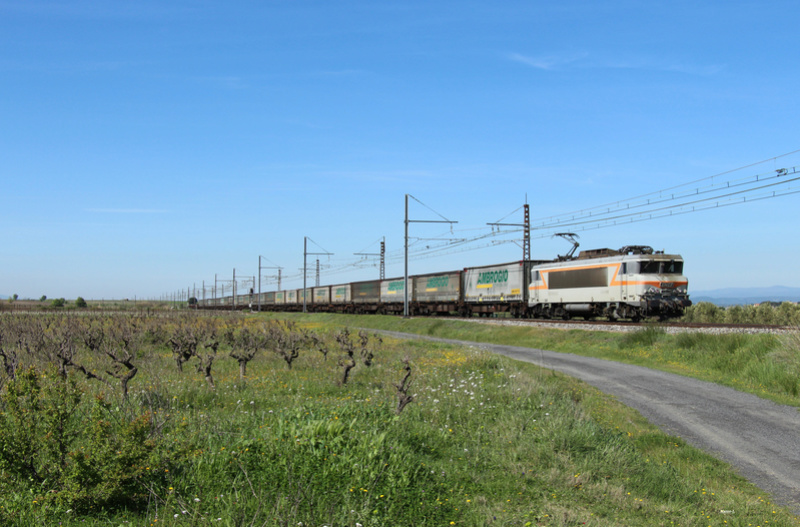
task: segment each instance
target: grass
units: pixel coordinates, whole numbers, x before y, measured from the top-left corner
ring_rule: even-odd
[[[148,489],[148,500],[136,509],[67,511],[52,504],[44,505],[35,493],[8,493],[0,477],[0,515],[8,525],[94,525],[355,526],[712,525],[799,525],[798,518],[770,503],[767,497],[724,464],[653,427],[637,413],[579,381],[480,350],[431,342],[385,339],[372,367],[357,365],[347,386],[337,385],[341,369],[335,356],[305,350],[289,370],[279,356],[263,354],[250,363],[248,380],[240,381],[236,361],[220,359],[215,367],[217,391],[210,391],[201,374],[189,370],[179,375],[167,349],[156,349],[132,385],[130,407],[111,405],[108,419],[117,419],[133,408],[149,409],[171,454],[170,463],[146,468],[160,473]],[[344,323],[359,327],[367,320],[383,325],[396,325],[442,336],[474,339],[498,338],[507,328],[455,327],[450,322],[312,315],[293,318],[303,326],[325,334]],[[622,354],[644,349],[640,338],[657,347],[663,340],[662,335],[614,340],[604,335],[574,332],[516,336],[514,343],[546,341],[577,349],[596,343]],[[411,361],[413,402],[399,415],[394,412],[404,356]],[[100,389],[94,385],[83,386],[89,396]]]
[[[361,316],[348,318],[350,324],[363,327],[405,332],[451,339],[519,346],[565,352],[630,363],[688,376],[721,384],[787,405],[800,406],[800,335],[796,332],[779,336],[771,334],[731,334],[715,335],[699,333],[668,334],[658,326],[650,326],[636,332],[620,333],[597,331],[543,329],[532,327],[504,326],[500,329],[495,325],[469,322],[428,319],[405,319],[394,317]],[[320,320],[339,320],[336,315],[309,315]]]

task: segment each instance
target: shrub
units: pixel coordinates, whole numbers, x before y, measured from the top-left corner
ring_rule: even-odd
[[[687,322],[774,325],[793,326],[800,325],[800,305],[790,302],[784,302],[778,305],[767,302],[756,305],[736,305],[725,308],[706,302],[701,302],[690,307],[685,311],[683,320]]]
[[[730,307],[726,309],[724,319],[725,322],[731,324],[744,324],[748,322],[747,312],[743,307],[739,305],[735,305]]]
[[[100,395],[92,402],[84,401],[84,395],[71,377],[63,378],[51,367],[43,372],[31,367],[9,382],[0,399],[4,409],[0,416],[0,470],[11,477],[0,483],[0,490],[4,495],[25,494],[35,496],[35,501],[81,510],[117,505],[133,506],[147,498],[146,486],[153,485],[158,463],[159,442],[150,436],[152,429],[150,414],[129,417],[118,414],[112,415],[111,406]]]
[[[791,326],[800,326],[800,305],[789,302],[782,302],[779,307],[775,309],[775,323],[780,325]]]
[[[709,302],[699,302],[699,303],[689,307],[685,312],[684,318],[687,322],[710,323],[720,322],[724,313],[724,309]]]
[[[757,306],[756,311],[754,323],[765,325],[769,325],[774,324],[774,315],[775,309],[768,303],[762,303]]]
[[[76,298],[75,302],[75,306],[78,308],[84,308],[88,307],[86,301],[80,296]]]

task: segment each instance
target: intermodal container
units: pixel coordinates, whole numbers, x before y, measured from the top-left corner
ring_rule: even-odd
[[[387,280],[382,280],[380,284],[380,299],[382,303],[401,303],[405,302],[404,277]],[[409,284],[412,284],[412,278],[409,276]]]
[[[457,302],[460,300],[461,286],[461,271],[450,272],[415,276],[412,290],[414,301],[419,303],[432,302]]]
[[[483,267],[467,268],[463,271],[464,300],[469,303],[492,302],[513,302],[522,301],[525,284],[525,266],[523,261]]]
[[[354,304],[364,303],[380,303],[381,280],[373,280],[371,281],[367,281],[351,283],[351,299]]]
[[[313,304],[330,304],[330,294],[331,286],[325,286],[323,287],[313,287]]]
[[[345,304],[350,302],[351,298],[351,284],[343,284],[341,285],[335,285],[330,287],[331,303],[338,304]]]

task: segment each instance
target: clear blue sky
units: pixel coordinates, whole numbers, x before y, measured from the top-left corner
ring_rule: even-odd
[[[321,262],[336,269],[357,259],[356,252],[376,252],[383,236],[391,255],[402,251],[405,193],[454,222],[453,237],[476,237],[528,200],[533,219],[589,208],[697,180],[797,150],[799,53],[796,29],[800,5],[790,1],[471,1],[467,0],[219,1],[0,0],[0,173],[3,201],[0,234],[0,294],[28,297],[153,298],[233,275],[256,275],[259,254],[296,277],[303,265],[303,236],[311,237],[310,251],[335,253]],[[578,233],[583,249],[641,244],[684,255],[691,291],[734,286],[800,285],[796,228],[800,193],[752,203]],[[511,242],[482,248],[411,261],[411,274],[518,260],[522,250]],[[570,249],[550,231],[534,231],[533,258],[547,259]],[[800,165],[800,153],[720,176],[725,181]],[[323,284],[378,277],[376,267],[322,276]],[[444,225],[411,224],[411,237],[442,238],[452,236]],[[411,219],[439,219],[432,211],[412,199]],[[387,266],[389,277],[403,275],[402,259]],[[284,282],[284,287],[302,287],[302,278]],[[504,221],[522,222],[521,210]]]

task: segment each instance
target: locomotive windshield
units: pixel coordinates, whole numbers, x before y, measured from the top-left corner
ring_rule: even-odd
[[[640,270],[640,274],[683,274],[683,262],[671,260],[669,261],[661,261],[649,260],[639,262]]]

